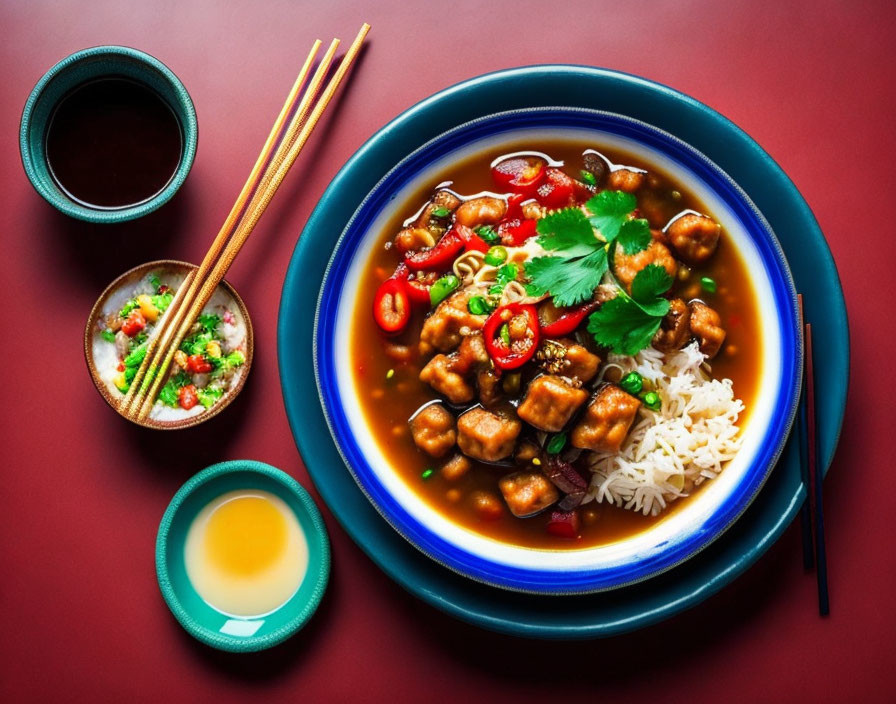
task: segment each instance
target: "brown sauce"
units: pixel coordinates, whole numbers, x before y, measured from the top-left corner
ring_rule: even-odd
[[[418,408],[438,395],[417,378],[426,360],[415,354],[409,362],[397,362],[386,354],[387,345],[405,345],[415,349],[424,317],[416,313],[409,326],[398,338],[384,339],[371,314],[374,294],[380,283],[391,275],[400,259],[399,253],[386,246],[400,229],[404,220],[418,210],[440,183],[452,180],[451,190],[467,194],[496,190],[490,176],[489,164],[504,153],[535,149],[565,162],[564,170],[575,177],[583,166],[582,153],[585,148],[597,149],[614,163],[640,167],[659,179],[655,208],[641,208],[641,216],[648,219],[652,227],[663,227],[673,216],[688,208],[713,216],[704,205],[683,190],[673,177],[635,156],[593,144],[549,141],[502,146],[455,165],[420,187],[395,214],[384,230],[360,281],[354,319],[351,358],[360,401],[368,425],[386,457],[408,486],[440,513],[468,529],[501,542],[539,549],[577,549],[607,544],[631,537],[673,514],[692,497],[676,500],[659,516],[653,517],[605,504],[590,503],[582,506],[582,532],[578,540],[561,539],[546,532],[547,513],[520,520],[505,509],[498,519],[482,520],[473,507],[470,495],[481,489],[500,497],[497,481],[511,469],[478,464],[459,481],[449,482],[436,471],[425,481],[420,475],[428,468],[438,469],[444,459],[435,460],[416,448],[406,421]],[[732,379],[736,397],[747,407],[737,422],[743,427],[758,391],[762,346],[758,307],[745,263],[723,230],[718,250],[707,265],[693,270],[687,279],[674,285],[672,293],[686,298],[702,297],[718,311],[728,335],[721,352],[712,362],[713,377]],[[717,283],[718,291],[711,296],[700,290],[700,278],[710,275]],[[643,196],[638,192],[639,207]],[[669,195],[674,190],[680,197]]]
[[[174,175],[181,157],[182,145],[181,128],[173,111],[157,93],[142,84],[123,78],[108,78],[85,83],[72,90],[54,109],[46,133],[46,154],[51,173],[58,186],[73,199],[85,205],[105,209],[126,207],[146,201],[164,189]]]

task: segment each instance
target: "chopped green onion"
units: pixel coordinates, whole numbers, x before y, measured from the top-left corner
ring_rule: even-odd
[[[430,288],[430,300],[433,307],[437,305],[460,286],[460,281],[457,276],[450,274],[439,278]]]
[[[581,180],[586,184],[590,186],[596,186],[597,183],[595,175],[591,172],[586,170],[580,170],[580,176]]]
[[[516,280],[519,269],[515,263],[508,263],[498,269],[496,277],[496,285],[505,286],[512,281]]]
[[[560,433],[553,436],[546,447],[548,454],[555,455],[560,453],[566,445],[567,439],[566,433]]]
[[[717,285],[715,280],[710,277],[702,277],[700,281],[702,288],[709,293],[712,294],[716,293],[717,289]]]
[[[102,338],[108,342],[114,343],[115,339],[115,333],[110,329],[106,329],[101,332]]]
[[[642,395],[642,400],[647,408],[653,411],[659,411],[661,408],[661,399],[658,393],[652,391]]]
[[[476,234],[487,243],[491,244],[500,240],[500,235],[489,225],[484,225],[475,229]]]
[[[620,382],[620,387],[625,391],[631,394],[639,394],[643,388],[643,378],[637,371],[632,371],[625,375]]]
[[[132,298],[126,302],[120,311],[118,315],[122,318],[126,318],[130,312],[139,307],[139,303],[137,302],[136,298]]]
[[[494,296],[499,296],[503,293],[504,286],[500,284],[497,284],[490,287],[488,291],[489,295]]]
[[[499,334],[502,340],[507,347],[511,347],[511,340],[509,326],[506,322],[499,328]]]
[[[484,296],[478,295],[471,297],[468,303],[468,308],[469,312],[475,315],[484,315],[489,313],[493,309]]]
[[[434,473],[436,471],[432,468],[431,467],[424,469],[422,473],[421,472],[421,477],[424,481],[429,479]]]
[[[508,253],[505,247],[498,245],[490,248],[485,255],[484,259],[485,263],[494,266],[500,266],[508,259]]]
[[[450,215],[451,211],[444,207],[438,207],[431,211],[432,216],[439,218],[444,218]]]
[[[393,378],[395,373],[395,369],[390,368],[387,372],[386,375],[386,379],[388,380]]]

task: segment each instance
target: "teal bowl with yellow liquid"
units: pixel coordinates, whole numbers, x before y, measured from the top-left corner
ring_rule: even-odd
[[[156,568],[159,587],[166,603],[183,628],[196,639],[217,649],[233,652],[252,652],[272,647],[292,636],[308,622],[320,603],[328,582],[330,567],[330,547],[322,517],[310,494],[289,475],[270,465],[250,460],[235,460],[212,465],[194,476],[175,494],[161,521],[156,542]],[[232,492],[263,492],[279,499],[294,516],[307,545],[307,563],[297,588],[281,605],[259,615],[240,615],[212,605],[191,580],[187,549],[188,539],[196,544],[190,533],[195,519],[215,501]]]

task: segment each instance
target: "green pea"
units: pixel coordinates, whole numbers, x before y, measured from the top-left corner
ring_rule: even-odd
[[[434,308],[437,305],[460,286],[460,281],[457,276],[450,274],[439,278],[430,288],[430,296],[431,304]]]
[[[586,170],[580,170],[580,176],[581,180],[586,184],[590,186],[596,186],[596,179],[595,175],[591,172]]]
[[[657,392],[649,392],[643,395],[642,400],[647,408],[653,411],[659,411],[661,408],[661,398]]]
[[[445,218],[450,214],[450,210],[444,207],[438,207],[431,211],[432,216],[439,218]]]
[[[643,385],[643,377],[638,372],[632,371],[625,375],[620,382],[620,387],[627,392],[635,395],[641,392]]]
[[[546,447],[548,454],[555,455],[560,453],[566,445],[567,437],[565,433],[560,433],[553,436]]]
[[[717,289],[717,285],[715,280],[710,277],[702,277],[700,281],[702,288],[709,293],[712,294],[716,293]]]
[[[485,315],[492,311],[492,307],[483,295],[472,296],[468,303],[468,308],[469,312],[475,315]]]
[[[491,247],[486,254],[484,260],[486,263],[492,266],[499,266],[508,259],[508,253],[505,247],[499,245]]]
[[[432,468],[427,468],[421,473],[421,477],[424,481],[427,480],[434,474],[435,470]]]
[[[511,345],[511,339],[510,335],[509,326],[506,322],[500,327],[499,334],[505,345],[509,348]]]
[[[486,243],[491,244],[500,240],[500,235],[489,225],[484,225],[475,229],[476,234],[486,242]]]

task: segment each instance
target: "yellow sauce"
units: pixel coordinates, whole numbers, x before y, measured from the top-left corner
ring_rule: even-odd
[[[308,551],[306,539],[292,510],[279,498],[267,492],[254,490],[237,490],[221,495],[202,509],[190,526],[185,545],[185,560],[187,575],[200,597],[214,608],[226,614],[238,616],[260,616],[275,610],[289,600],[299,587],[307,569]]]

